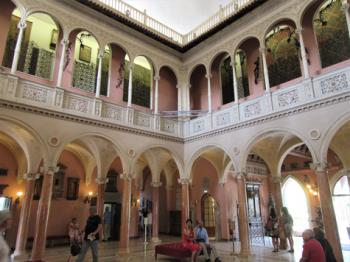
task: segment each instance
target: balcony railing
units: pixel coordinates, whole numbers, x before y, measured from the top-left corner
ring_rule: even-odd
[[[231,17],[244,8],[256,0],[232,0],[230,3],[223,7],[220,7],[219,11],[217,12],[197,27],[188,33],[184,35],[181,34],[153,18],[147,15],[146,12],[142,12],[121,0],[89,0],[92,2],[102,5],[111,11],[116,12],[121,15],[130,20],[156,33],[157,33],[171,41],[175,42],[181,46],[184,46],[212,29],[222,22]]]
[[[335,71],[318,76],[308,81],[303,81],[295,85],[275,91],[237,105],[221,110],[192,119],[186,115],[179,114],[179,119],[170,119],[166,116],[151,114],[120,106],[106,102],[100,99],[79,95],[60,88],[54,88],[35,83],[4,72],[0,72],[0,100],[23,104],[62,113],[93,120],[101,121],[107,124],[115,124],[122,127],[133,128],[167,136],[176,139],[189,138],[227,127],[266,118],[272,115],[279,115],[293,111],[301,111],[301,107],[308,107],[312,104],[337,97],[350,96],[350,66]]]

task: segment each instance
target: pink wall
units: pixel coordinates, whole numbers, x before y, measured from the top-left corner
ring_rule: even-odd
[[[176,77],[172,71],[170,69],[166,67],[162,67],[159,74],[160,76],[159,84],[158,89],[158,105],[159,111],[177,111],[177,96],[178,98],[177,91],[178,91],[176,87],[177,83]]]
[[[211,70],[211,83],[212,103],[212,109],[215,110],[219,109],[222,105],[222,87],[220,81],[221,78],[220,73],[220,63],[223,58],[228,53],[224,53],[224,54],[219,55],[213,62]],[[232,84],[232,88],[233,90],[233,86]]]
[[[190,80],[191,87],[190,90],[190,106],[191,110],[201,110],[199,109],[207,110],[208,108],[208,103],[207,82],[207,78],[205,77],[206,73],[205,67],[202,65],[200,65],[193,71]]]
[[[1,1],[0,2],[0,50],[0,64],[2,64],[4,54],[6,46],[7,38],[9,29],[11,22],[11,15],[14,9],[15,9],[15,5],[9,0],[3,0]]]

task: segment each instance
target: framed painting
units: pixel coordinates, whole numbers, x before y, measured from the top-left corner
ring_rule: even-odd
[[[69,200],[77,200],[79,196],[79,178],[77,178],[69,177],[67,180],[67,194],[66,199]]]
[[[80,45],[79,60],[89,63],[90,63],[91,59],[91,47],[89,47],[85,45]]]

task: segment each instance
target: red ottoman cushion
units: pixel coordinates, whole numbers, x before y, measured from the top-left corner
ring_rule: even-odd
[[[157,254],[160,254],[178,258],[182,258],[191,257],[191,253],[192,253],[190,249],[184,247],[183,244],[178,242],[179,243],[174,243],[162,244],[155,246],[155,256],[157,256]]]

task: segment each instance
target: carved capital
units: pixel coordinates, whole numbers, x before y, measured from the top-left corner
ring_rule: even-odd
[[[227,181],[226,179],[221,179],[218,183],[219,185],[223,187],[223,185],[224,187]]]
[[[271,178],[273,183],[276,184],[278,184],[282,182],[282,178],[279,176],[272,176],[272,178]]]
[[[266,53],[266,47],[260,47],[259,49],[260,53],[265,55]]]
[[[297,28],[295,31],[296,34],[301,35],[304,29],[302,28]]]
[[[178,183],[179,183],[183,185],[186,185],[187,183],[187,185],[191,183],[191,179],[185,178],[180,178],[178,179]]]
[[[24,179],[27,180],[35,180],[39,178],[40,177],[40,173],[25,173],[24,175]]]
[[[160,80],[160,76],[159,75],[155,75],[154,78],[155,81],[159,81]]]
[[[208,80],[213,77],[212,76],[211,74],[210,74],[206,74],[205,76]]]
[[[44,167],[40,167],[40,173],[44,175],[52,175],[57,172],[59,171],[59,167],[57,166],[51,166],[46,169]]]
[[[152,182],[151,185],[153,187],[161,187],[162,186],[162,182]]]
[[[126,180],[131,181],[132,179],[132,175],[127,173],[122,173],[120,176],[120,178]]]
[[[109,180],[108,178],[96,178],[96,180],[95,180],[98,185],[107,184]]]
[[[133,63],[129,63],[128,68],[131,72],[134,68],[134,64]]]
[[[27,25],[26,21],[21,19],[17,26],[18,29],[23,30],[27,27]]]
[[[326,172],[328,165],[326,162],[318,162],[316,163],[312,163],[310,164],[310,168],[314,170],[316,172]]]
[[[236,175],[237,179],[246,179],[247,177],[247,173],[242,171],[240,172],[236,172]]]
[[[68,46],[70,41],[67,39],[62,39],[61,41],[61,45],[66,46],[64,47]]]
[[[342,3],[342,10],[344,11],[348,11],[350,6],[350,4],[346,1],[348,0],[343,0]]]

